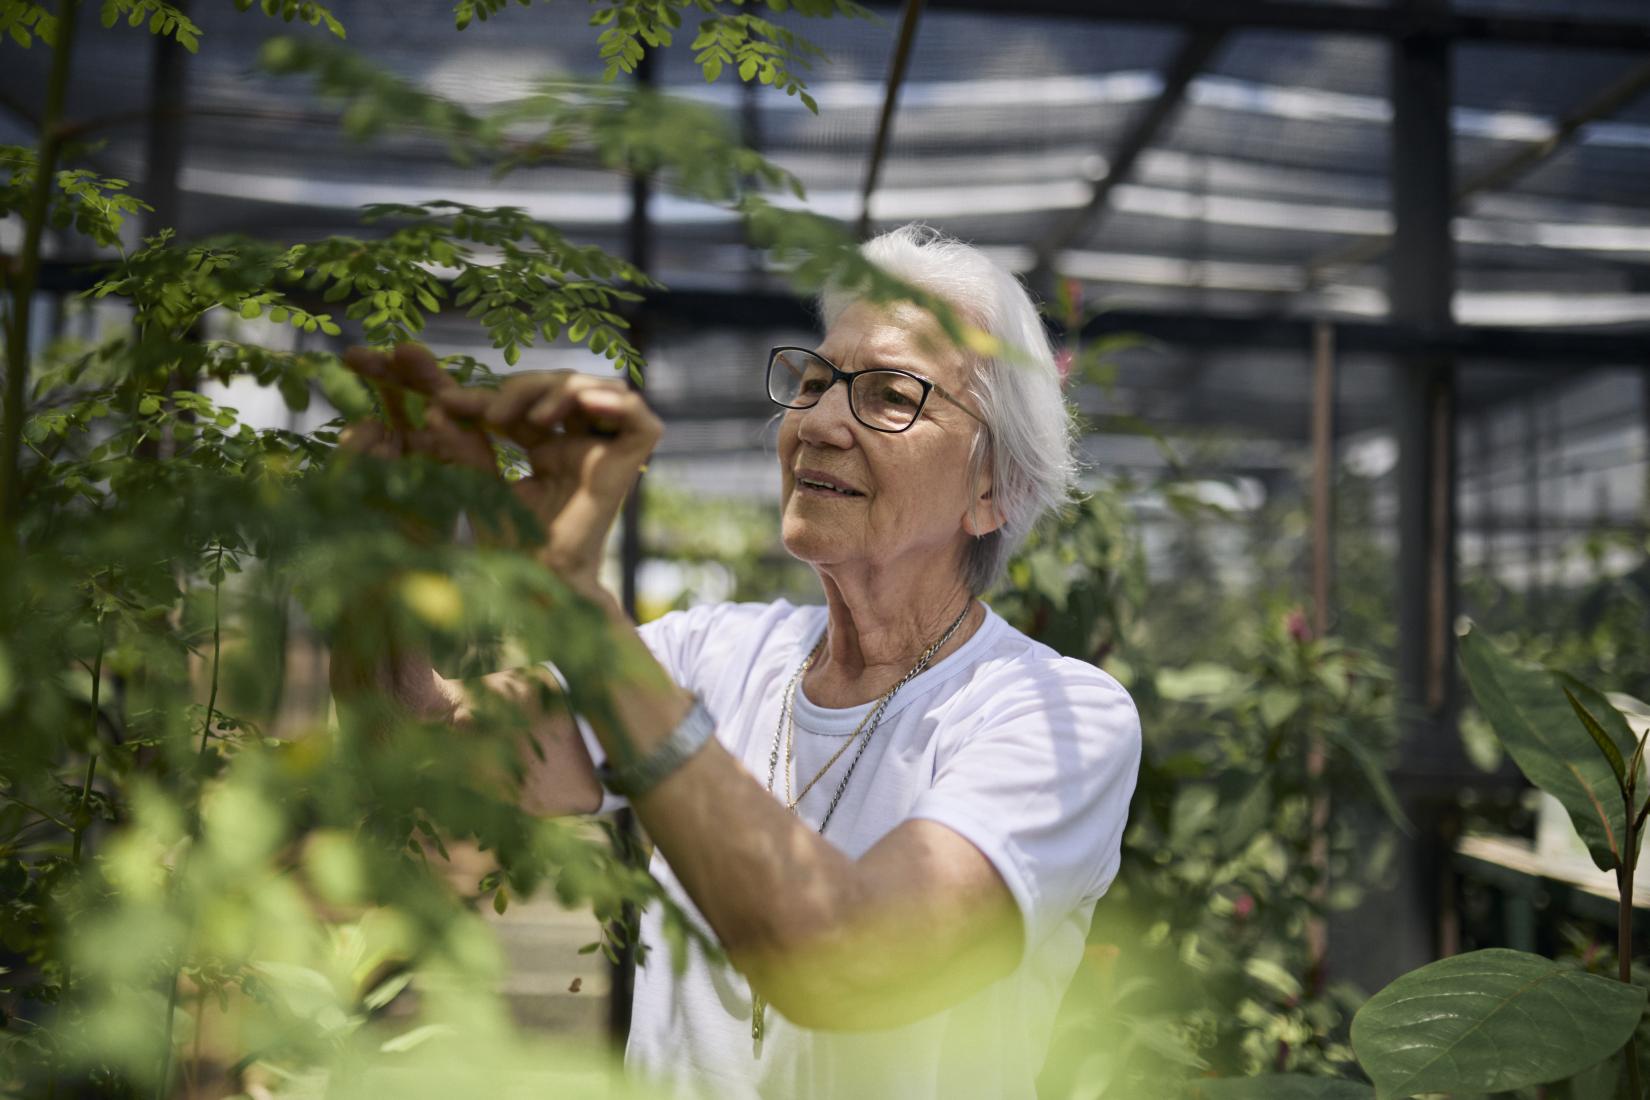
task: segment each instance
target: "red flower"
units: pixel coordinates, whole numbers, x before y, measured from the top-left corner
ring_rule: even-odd
[[[1298,643],[1304,643],[1312,640],[1312,632],[1303,611],[1299,608],[1294,608],[1288,612],[1285,618],[1285,627],[1290,636]]]
[[[1240,921],[1252,916],[1255,906],[1254,898],[1248,894],[1242,894],[1234,901],[1234,914]]]

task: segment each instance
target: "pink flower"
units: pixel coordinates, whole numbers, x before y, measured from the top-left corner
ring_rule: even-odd
[[[1247,894],[1242,894],[1234,901],[1234,915],[1240,920],[1244,920],[1252,915],[1255,905],[1253,897]]]
[[[1288,612],[1285,618],[1285,626],[1288,633],[1297,643],[1304,643],[1312,640],[1312,632],[1304,613],[1300,608],[1294,608]]]
[[[1061,386],[1068,385],[1070,373],[1074,362],[1074,356],[1071,348],[1062,348],[1055,354],[1055,361]]]

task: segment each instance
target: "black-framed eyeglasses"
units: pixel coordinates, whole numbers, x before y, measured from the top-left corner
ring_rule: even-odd
[[[770,399],[786,409],[812,408],[838,380],[847,383],[850,410],[859,422],[874,431],[901,433],[915,423],[930,394],[935,392],[984,426],[985,420],[939,385],[914,373],[889,367],[846,372],[815,352],[799,347],[782,346],[771,349],[767,370],[767,388]]]

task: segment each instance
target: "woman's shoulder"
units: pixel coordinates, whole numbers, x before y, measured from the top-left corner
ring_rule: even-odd
[[[682,683],[695,670],[710,665],[717,667],[747,663],[761,654],[792,644],[802,634],[823,623],[824,608],[795,605],[784,599],[763,603],[713,602],[673,611],[638,627],[640,635],[663,665]]]
[[[1133,710],[1132,696],[1116,678],[1091,662],[1065,655],[1024,633],[992,611],[988,619],[991,635],[971,672],[969,693],[1005,701],[1029,697],[1047,699],[1055,695],[1070,699],[1082,699],[1109,705],[1125,703]]]

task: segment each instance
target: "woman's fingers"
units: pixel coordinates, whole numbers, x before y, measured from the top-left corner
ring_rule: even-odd
[[[430,397],[446,389],[457,388],[458,384],[442,367],[439,360],[423,345],[410,342],[398,343],[386,359],[385,366],[391,379],[407,389]]]
[[[426,409],[424,431],[415,434],[414,449],[430,454],[441,461],[489,472],[496,472],[497,464],[491,443],[484,432],[459,424],[439,406],[433,404]]]
[[[403,442],[400,436],[380,421],[368,419],[354,422],[346,427],[339,437],[338,446],[341,451],[354,454],[366,454],[377,458],[390,459],[400,457],[403,450]]]
[[[356,373],[373,381],[382,381],[388,377],[388,358],[384,352],[361,346],[351,346],[345,352],[342,358],[345,366]]]

